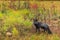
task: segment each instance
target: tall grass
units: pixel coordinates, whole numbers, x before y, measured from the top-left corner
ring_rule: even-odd
[[[6,13],[5,12],[3,13],[0,11],[0,33],[1,33],[1,38],[3,40],[5,39],[5,40],[11,40],[14,39],[14,40],[60,40],[59,36],[57,34],[54,34],[54,33],[52,35],[49,35],[45,33],[45,34],[42,33],[42,34],[38,34],[33,31],[35,29],[32,26],[33,25],[33,22],[32,22],[33,18],[35,18],[36,17],[39,18],[43,22],[47,23],[53,19],[57,17],[54,17],[54,16],[56,16],[56,14],[58,14],[57,16],[59,15],[57,12],[55,12],[55,10],[53,10],[51,11],[51,8],[45,8],[45,6],[43,5],[44,7],[40,7],[35,10],[30,8],[30,9],[27,9],[25,8],[24,9],[23,8],[19,10],[13,10],[13,9],[10,9],[6,11]],[[11,32],[12,33],[12,36],[10,37],[8,35],[6,35],[7,32]],[[23,4],[21,4],[22,6]],[[52,14],[54,15],[52,16]],[[48,20],[50,20],[48,21]],[[53,18],[54,17],[54,18]],[[47,22],[48,21],[48,22]],[[33,29],[33,30],[32,29]],[[32,31],[31,30],[32,30]]]

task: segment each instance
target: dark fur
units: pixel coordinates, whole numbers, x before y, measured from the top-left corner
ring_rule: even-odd
[[[36,32],[39,31],[40,33],[40,28],[44,29],[44,33],[46,31],[49,33],[47,34],[52,34],[51,30],[50,30],[48,25],[46,23],[38,22],[38,20],[36,19],[32,20],[34,21],[33,25],[34,24],[36,28]]]

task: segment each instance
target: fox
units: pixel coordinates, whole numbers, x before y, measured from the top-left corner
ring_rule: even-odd
[[[36,33],[37,31],[40,32],[40,29],[43,29],[45,33],[46,31],[48,34],[52,34],[52,33],[48,25],[45,23],[39,22],[36,18],[35,20],[34,18],[33,23],[36,28]]]

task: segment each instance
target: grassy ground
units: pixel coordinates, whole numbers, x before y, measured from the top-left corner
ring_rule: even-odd
[[[1,20],[1,23],[2,25],[0,25],[0,26],[2,26],[2,28],[0,28],[1,29],[1,33],[3,33],[0,37],[1,38],[1,40],[60,40],[60,37],[59,37],[59,30],[60,28],[59,27],[57,27],[58,26],[58,24],[54,24],[53,26],[51,26],[51,28],[50,28],[53,34],[52,35],[49,35],[49,34],[42,32],[39,34],[35,32],[35,28],[34,27],[32,27],[32,21],[29,20],[29,19],[26,19],[25,21],[24,16],[23,16],[23,11],[25,11],[24,14],[29,13],[29,11],[27,11],[26,9],[20,11],[13,11],[13,10],[7,12],[9,12],[9,14],[2,14],[2,13],[0,13],[0,20]],[[12,33],[12,36],[10,37],[8,35],[6,35],[7,32],[6,31],[11,32]],[[51,25],[53,24],[53,20]],[[19,29],[19,28],[21,28]],[[1,19],[2,19],[2,20]],[[54,26],[55,25],[55,26]],[[57,25],[57,26],[56,26]]]
[[[0,40],[60,40],[60,34],[59,36],[60,32],[60,26],[59,28],[60,24],[60,19],[58,18],[59,16],[60,15],[58,10],[60,10],[59,7],[59,3],[60,5],[59,1],[57,4],[57,2],[53,2],[56,4],[57,8],[57,13],[56,11],[57,17],[54,16],[54,14],[50,20],[50,25],[49,23],[49,19],[47,14],[46,16],[46,18],[48,18],[46,21],[46,22],[49,26],[53,34],[50,35],[46,33],[43,32],[39,32],[41,33],[39,34],[35,32],[35,28],[34,28],[32,20],[35,16],[36,15],[38,14],[35,14],[36,9],[34,12],[32,9],[32,11],[28,9],[24,9],[18,10],[8,9],[10,10],[5,11],[5,13],[2,13],[0,10]],[[44,3],[46,8],[46,11],[48,7],[49,8],[51,6],[51,3],[49,3],[50,5],[49,7],[49,4],[47,8],[46,5],[47,7],[48,2],[42,2],[41,1],[41,5]],[[53,9],[52,13],[50,9],[50,13],[51,15],[54,11]],[[43,13],[45,13],[49,14],[48,13],[47,11],[45,12],[43,10]],[[40,8],[40,4],[37,2],[39,1],[36,2],[39,6]],[[41,8],[39,12],[42,13],[41,9],[42,10]],[[57,20],[54,20],[52,19],[57,18]],[[42,17],[43,19],[43,16],[46,14],[43,14]],[[33,3],[34,3],[34,2],[30,2]],[[46,3],[46,4],[45,5],[45,3]],[[44,20],[43,21],[44,23]],[[11,33],[10,34],[10,32],[11,32]]]

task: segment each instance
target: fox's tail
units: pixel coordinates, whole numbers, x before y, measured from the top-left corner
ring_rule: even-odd
[[[51,30],[48,28],[48,30],[47,30],[49,34],[52,34]]]

